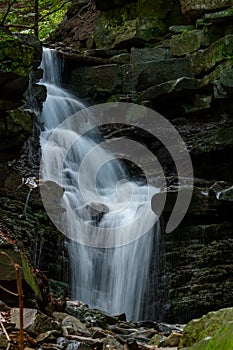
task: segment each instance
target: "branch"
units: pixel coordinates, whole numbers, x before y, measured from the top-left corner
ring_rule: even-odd
[[[66,4],[70,2],[70,0],[68,0],[64,2],[60,7],[49,12],[43,16],[39,18],[37,23],[35,23],[35,25],[42,21],[42,20],[48,16],[49,16],[54,13],[62,9]]]
[[[14,24],[8,24],[3,26],[6,28],[10,28],[11,27],[17,28],[28,29],[32,29],[30,30],[34,29],[35,25],[31,26],[26,25]]]
[[[14,296],[18,297],[18,294],[15,293],[7,289],[0,285],[0,288],[6,292]]]
[[[13,6],[16,1],[17,0],[12,0],[9,4],[7,9],[4,15],[3,16],[3,17],[0,23],[1,26],[4,26],[4,23],[10,11],[12,6]]]
[[[2,321],[0,319],[0,324],[4,333],[6,337],[8,342],[10,342],[11,341],[9,336]]]

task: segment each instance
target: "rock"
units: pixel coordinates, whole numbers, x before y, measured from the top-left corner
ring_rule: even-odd
[[[174,80],[183,77],[192,77],[192,73],[191,68],[189,64],[189,60],[185,58],[176,59],[176,58],[163,60],[146,62],[138,64],[132,65],[123,65],[122,68],[123,80],[123,84],[122,91],[126,93],[136,91],[141,91],[146,89],[154,85],[160,84],[169,80]]]
[[[232,192],[231,191],[232,187],[229,188],[229,184],[225,182],[221,181],[222,182],[217,182],[213,184],[210,188],[208,193],[209,199],[209,203],[211,207],[218,207],[224,205],[224,199],[225,195],[227,198],[227,194]]]
[[[4,333],[0,332],[0,349],[6,349],[8,345],[8,341]]]
[[[70,83],[75,91],[82,97],[86,97],[92,94],[96,95],[96,94],[100,93],[110,95],[108,94],[118,93],[122,84],[121,79],[120,68],[115,64],[108,64],[110,65],[91,67],[82,67],[74,69],[70,78]],[[111,79],[108,77],[111,76]]]
[[[72,327],[72,328],[74,331],[73,335],[74,334],[79,334],[83,335],[90,336],[90,333],[85,324],[84,324],[76,318],[72,316],[68,315],[62,321],[62,326],[65,327]]]
[[[53,329],[53,325],[50,318],[38,310],[36,309],[30,309],[24,308],[23,312],[24,318],[24,330],[30,334],[37,336],[42,333],[44,333]],[[19,329],[19,309],[17,308],[12,308],[11,311],[11,321],[15,323],[17,328]]]
[[[49,331],[48,331],[44,333],[39,334],[36,338],[37,343],[48,342],[52,342],[56,340],[61,334],[62,333],[56,330],[51,330]]]
[[[207,337],[201,341],[192,346],[189,350],[206,350],[210,348],[218,350],[223,350],[221,349],[227,350],[231,350],[232,348],[232,340],[233,324],[232,322],[233,321],[229,322],[217,331],[213,337]]]
[[[132,47],[131,50],[130,59],[130,63],[133,64],[139,64],[145,62],[154,61],[158,61],[168,59],[172,58],[171,57],[169,46],[165,47],[161,46],[157,45],[159,46],[148,48],[143,48],[141,49]]]
[[[0,300],[0,312],[3,311],[9,311],[10,309],[11,308],[7,306],[4,302]]]
[[[164,335],[160,334],[155,334],[150,340],[148,344],[150,345],[157,346],[159,345],[164,338]]]
[[[103,329],[108,329],[110,325],[115,325],[118,321],[117,316],[115,317],[96,309],[89,309],[87,305],[85,303],[77,301],[70,301],[72,302],[67,301],[67,303],[66,312],[71,315],[75,317],[88,326],[95,327],[100,327]]]
[[[139,347],[136,340],[133,338],[129,338],[127,339],[126,350],[139,350]],[[124,348],[125,350],[125,345]]]
[[[220,73],[220,83],[225,87],[229,88],[233,88],[233,69],[225,69],[227,70],[222,70]]]
[[[194,19],[200,17],[203,13],[208,12],[212,12],[215,10],[222,9],[233,5],[233,4],[232,0],[196,0],[192,1],[180,0],[182,12],[186,18],[190,19]]]
[[[170,27],[169,28],[169,29],[172,33],[177,34],[184,33],[182,32],[188,31],[195,30],[195,26],[191,25],[174,25]]]
[[[109,208],[105,204],[101,203],[96,203],[92,202],[87,206],[91,216],[94,221],[95,219],[97,223],[98,222],[102,219],[103,216],[109,212]]]
[[[218,23],[225,22],[229,20],[233,19],[233,9],[232,7],[218,12],[204,14],[203,18],[205,22],[209,22],[213,23],[217,22]]]
[[[179,344],[180,340],[182,336],[182,334],[178,333],[172,332],[167,338],[161,341],[159,345],[161,346],[159,347],[177,347]]]
[[[116,339],[112,336],[108,335],[103,341],[102,339],[103,349],[104,350],[112,350],[119,349],[119,350],[123,349],[123,345]]]
[[[179,94],[179,97],[183,92],[184,94],[188,91],[195,91],[198,87],[199,83],[197,79],[185,77],[184,77],[179,78],[174,80],[170,80],[160,84],[151,87],[146,90],[139,93],[136,100],[141,101],[150,100],[154,100],[162,96],[166,96],[166,98],[172,98],[177,95]]]
[[[227,325],[229,321],[232,321],[233,315],[233,308],[228,308],[224,309],[221,309],[217,311],[213,312],[209,312],[208,314],[203,316],[202,318],[190,321],[185,327],[183,333],[178,349],[182,349],[182,347],[189,347],[209,336],[214,336],[218,330]],[[218,348],[213,347],[217,350]],[[232,328],[232,323],[230,327]]]
[[[216,41],[212,44],[206,49],[204,50],[200,50],[192,55],[192,63],[194,70],[194,75],[196,75],[204,71],[205,72],[225,60],[230,60],[233,56],[233,35],[228,35]]]
[[[130,62],[130,55],[127,53],[121,53],[123,54],[116,55],[110,58],[109,60],[111,63],[118,64],[126,64]]]
[[[192,30],[190,31],[184,31],[180,34],[174,35],[172,36],[170,44],[171,48],[171,52],[173,56],[182,56],[196,51],[200,48],[202,40],[202,32],[199,30]]]

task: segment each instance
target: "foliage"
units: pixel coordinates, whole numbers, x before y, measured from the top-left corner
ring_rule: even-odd
[[[54,31],[65,15],[70,4],[71,4],[71,0],[3,0],[0,4],[0,26],[3,26],[7,28],[14,28],[18,31],[25,33],[33,33],[42,40],[46,40],[52,33]]]

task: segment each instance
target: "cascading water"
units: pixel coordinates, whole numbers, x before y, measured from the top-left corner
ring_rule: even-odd
[[[155,316],[153,312],[148,313],[150,299],[147,293],[149,272],[151,268],[152,251],[156,252],[154,246],[158,247],[159,231],[154,213],[148,209],[143,215],[140,221],[128,226],[129,221],[133,223],[138,214],[142,211],[143,204],[148,196],[148,191],[152,194],[159,191],[155,188],[137,183],[130,178],[122,164],[98,144],[102,139],[91,119],[80,120],[78,127],[69,117],[76,112],[85,108],[73,95],[61,88],[62,62],[54,50],[44,49],[41,67],[44,71],[44,76],[41,83],[47,86],[47,98],[44,104],[41,118],[44,124],[44,129],[41,133],[42,154],[50,136],[57,127],[56,136],[47,148],[46,156],[43,160],[42,180],[54,182],[64,189],[61,195],[62,207],[69,205],[72,210],[62,212],[60,221],[64,227],[68,227],[68,236],[71,240],[69,247],[71,263],[72,287],[72,297],[87,303],[92,307],[99,308],[112,314],[125,312],[128,319],[136,320]],[[105,236],[103,241],[102,231],[120,228],[122,236],[136,232],[144,232],[148,220],[154,228],[131,243],[127,244],[120,244],[117,236],[116,245],[110,248],[106,241],[110,239],[114,243],[114,235]],[[104,209],[101,214],[94,217],[90,203],[99,203],[101,197],[101,204]],[[80,224],[74,221],[70,212],[80,215],[87,225]],[[94,244],[80,244],[79,235],[84,235]],[[57,175],[60,160],[63,159],[62,178]],[[86,130],[93,124],[92,130],[80,137],[80,129]],[[81,188],[77,177],[82,174]],[[82,195],[83,190],[87,195],[88,203]],[[69,122],[57,128],[64,120]],[[85,168],[81,169],[82,162],[86,163]]]

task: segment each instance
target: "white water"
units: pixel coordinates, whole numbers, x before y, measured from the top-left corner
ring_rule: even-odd
[[[72,120],[68,127],[60,128],[48,150],[41,176],[44,181],[53,180],[65,189],[62,199],[62,206],[72,208],[62,214],[58,227],[66,228],[66,235],[72,239],[69,248],[71,262],[72,298],[84,301],[91,307],[99,308],[112,314],[125,312],[128,319],[136,320],[148,317],[146,310],[150,308],[149,299],[145,301],[146,290],[149,286],[148,279],[154,242],[158,245],[159,235],[159,230],[154,228],[144,235],[142,234],[149,221],[152,226],[156,219],[149,208],[145,213],[142,207],[148,197],[148,192],[151,196],[157,189],[138,184],[129,178],[127,172],[118,160],[110,160],[114,157],[97,145],[101,139],[99,131],[91,131],[73,144],[65,159],[62,172],[62,183],[57,175],[60,161],[70,144],[70,140],[77,140],[81,127],[93,125],[93,120],[83,120],[78,127]],[[47,98],[44,104],[41,118],[44,124],[44,129],[41,133],[42,151],[50,135],[65,119],[84,107],[72,94],[61,88],[62,64],[54,50],[44,49],[42,65],[44,72],[44,77],[41,82],[47,87]],[[141,238],[129,244],[114,248],[107,248],[109,239],[114,243],[114,233],[110,234],[111,229],[121,227],[121,232],[116,241],[117,247],[122,234],[122,243],[126,234],[133,237],[136,231]],[[87,204],[91,202],[96,203],[101,201],[110,209],[99,222],[94,221]],[[90,155],[85,162],[85,175],[82,179],[82,186],[81,190],[85,192],[86,200],[82,195],[77,177],[81,174],[80,165],[86,155]],[[72,216],[74,212],[83,218],[87,225],[77,223]],[[90,241],[90,246],[76,243],[82,235]],[[97,182],[94,178],[99,165],[105,164],[97,174]],[[102,236],[102,230],[109,229],[109,235]],[[143,215],[139,221],[135,220],[139,214]],[[133,225],[128,225],[130,221]],[[95,248],[99,246],[104,248]]]

